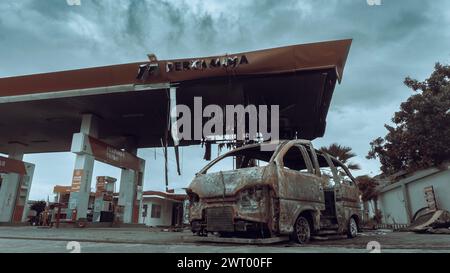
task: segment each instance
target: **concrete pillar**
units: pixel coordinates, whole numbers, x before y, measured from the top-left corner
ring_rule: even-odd
[[[23,202],[24,207],[22,216],[21,221],[22,222],[26,222],[28,221],[29,207],[28,203],[30,191],[31,191],[32,182],[35,169],[35,165],[30,163],[25,163],[25,166],[27,171],[27,175],[22,178],[22,191],[26,190],[25,199],[20,201]]]
[[[14,159],[16,160],[23,161],[24,153],[19,151],[17,151],[10,153],[8,156],[8,158]]]
[[[75,192],[71,192],[69,203],[69,210],[67,213],[67,217],[68,219],[72,218],[72,210],[76,208],[77,214],[76,219],[84,219],[87,217],[87,213],[89,198],[91,191],[91,183],[94,164],[94,157],[90,155],[85,154],[83,155],[77,155],[76,158],[74,170],[74,180],[75,179],[80,179],[81,182],[79,191]],[[80,178],[75,178],[77,175]]]
[[[13,215],[16,201],[17,195],[20,179],[20,175],[14,173],[2,174],[2,185],[0,189],[0,222],[12,222]]]
[[[119,196],[118,205],[123,207],[123,223],[133,223],[133,210],[134,210],[137,191],[138,178],[139,174],[137,171],[129,169],[122,169],[121,173],[120,184]],[[126,149],[127,152],[137,155],[137,150],[135,147]]]
[[[120,184],[120,188],[118,204],[119,206],[123,206],[123,223],[132,223],[133,209],[134,202],[136,191],[135,192],[136,184],[136,175],[134,170],[126,169],[122,169],[121,173]]]
[[[79,183],[79,190],[71,192],[67,214],[67,219],[72,219],[72,210],[76,209],[76,219],[86,219],[89,200],[91,189],[91,183],[95,159],[92,155],[84,154],[77,154],[76,156],[72,186],[74,182]],[[98,121],[97,117],[91,114],[83,114],[80,132],[94,137],[98,137]]]
[[[0,222],[12,222],[13,218],[14,210],[16,205],[17,195],[19,190],[20,184],[22,178],[20,174],[14,173],[7,173],[2,175],[2,184],[0,188]],[[22,161],[24,154],[20,152],[16,152],[8,155],[9,158]]]

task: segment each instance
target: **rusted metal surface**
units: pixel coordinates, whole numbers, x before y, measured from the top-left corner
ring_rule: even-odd
[[[206,209],[206,216],[208,220],[207,225],[207,231],[219,231],[234,232],[233,217],[234,219],[234,211],[233,207],[229,206],[223,206],[221,207],[214,207]]]
[[[140,63],[131,63],[125,64],[74,70],[54,72],[4,78],[0,78],[0,97],[24,95],[53,92],[58,92],[70,90],[93,88],[109,86],[115,86],[131,84],[135,81],[135,76]]]
[[[227,76],[232,69],[234,75],[274,74],[287,72],[322,69],[327,68],[335,68],[338,80],[342,78],[343,71],[352,40],[340,40],[324,42],[289,46],[227,55],[173,60],[158,60],[150,57],[150,61],[84,69],[5,78],[0,78],[0,97],[63,91],[69,90],[132,84],[154,84],[185,81],[215,77]]]
[[[354,179],[345,166],[334,158],[321,152],[315,151],[310,142],[303,140],[282,141],[271,155],[266,152],[255,153],[255,149],[258,145],[251,145],[236,149],[220,157],[209,164],[196,176],[187,190],[190,200],[190,220],[194,231],[201,235],[207,232],[232,233],[239,234],[243,232],[264,237],[287,235],[293,233],[296,220],[301,215],[307,217],[310,222],[312,235],[318,234],[325,229],[332,229],[337,233],[344,233],[348,231],[350,217],[354,218],[357,223],[362,219],[362,210],[358,191]],[[259,160],[264,159],[269,162],[263,167],[251,167],[228,171],[208,173],[208,169],[224,158],[237,155],[242,156],[252,156]],[[329,185],[330,176],[322,175],[320,168],[324,166],[331,161],[331,167],[336,185],[324,189],[324,185]],[[333,162],[337,164],[347,172],[349,181],[340,178]],[[317,161],[317,154],[328,160]],[[219,209],[228,211],[220,217]]]

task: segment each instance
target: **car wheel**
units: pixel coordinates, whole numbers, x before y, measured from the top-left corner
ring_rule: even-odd
[[[311,234],[311,229],[309,221],[304,217],[303,216],[299,216],[296,221],[295,223],[294,232],[294,237],[296,241],[300,244],[305,244],[309,242]]]
[[[349,221],[348,230],[348,234],[347,234],[349,238],[355,238],[357,236],[358,230],[358,226],[355,219],[352,216]]]

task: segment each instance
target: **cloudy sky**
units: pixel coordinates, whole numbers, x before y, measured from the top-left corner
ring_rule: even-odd
[[[132,62],[145,60],[147,53],[154,52],[159,59],[202,56],[245,51],[295,44],[337,39],[352,38],[353,43],[345,70],[343,82],[336,88],[327,120],[328,126],[324,137],[313,141],[317,147],[335,142],[352,147],[358,156],[353,160],[364,168],[355,174],[378,174],[379,166],[378,161],[365,159],[371,140],[386,133],[383,124],[388,123],[402,101],[412,94],[403,84],[403,80],[407,75],[421,80],[429,76],[435,62],[450,63],[450,2],[446,0],[423,1],[419,0],[382,0],[382,6],[369,6],[366,0],[216,0],[175,0],[171,1],[131,0],[81,0],[81,6],[68,6],[65,0],[13,0],[0,2],[0,77]],[[37,164],[30,199],[44,199],[50,195],[54,184],[70,185],[75,155],[68,153],[25,155],[25,161]],[[170,186],[174,188],[186,187],[193,176],[206,162],[202,160],[203,149],[191,147],[182,149],[181,164],[183,175],[177,177],[172,149],[170,155]],[[147,162],[145,189],[164,189],[164,181],[162,151],[158,149],[143,149],[138,152]],[[101,163],[96,163],[93,176],[106,175],[120,178],[120,170]]]

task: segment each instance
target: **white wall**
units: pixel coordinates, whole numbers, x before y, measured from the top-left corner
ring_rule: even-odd
[[[390,191],[384,193],[379,196],[378,200],[379,204],[379,208],[382,212],[382,219],[383,223],[388,224],[404,224],[408,223],[408,221],[401,187],[398,187]]]
[[[145,217],[145,224],[149,226],[170,226],[172,223],[172,213],[173,201],[167,200],[155,197],[144,197],[142,201],[142,206],[146,203],[148,207],[147,212],[147,217]],[[161,205],[161,218],[152,218],[151,216],[152,204]],[[144,223],[144,219],[141,212],[139,220],[139,223]]]
[[[411,217],[420,209],[427,206],[424,194],[424,187],[433,186],[436,198],[438,208],[450,211],[450,169],[448,169],[436,172],[435,168],[417,172],[413,175],[403,179],[394,184],[399,186],[381,193],[378,199],[378,205],[383,214],[383,223],[388,224],[409,224],[408,219],[403,192],[401,184],[405,183],[407,197],[409,198],[409,208],[411,213]]]
[[[428,186],[433,186],[438,208],[443,209],[450,211],[450,169],[431,175],[407,184],[408,193],[410,198],[411,204],[411,210],[413,214],[418,210],[423,207],[427,206],[424,196],[424,188]]]

